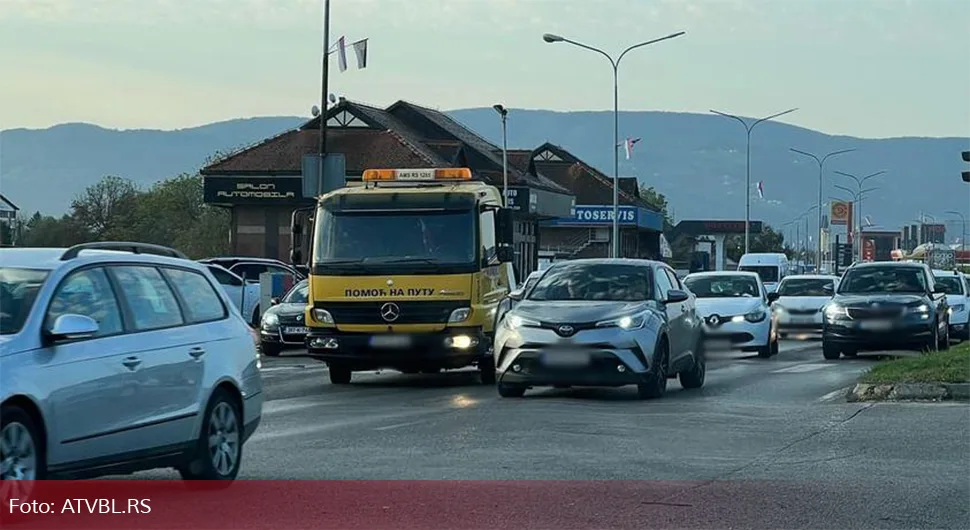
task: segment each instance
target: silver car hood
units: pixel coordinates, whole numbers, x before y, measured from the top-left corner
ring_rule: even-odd
[[[563,323],[590,323],[613,319],[637,313],[648,308],[651,302],[584,301],[541,301],[523,300],[516,305],[510,314],[538,322]]]

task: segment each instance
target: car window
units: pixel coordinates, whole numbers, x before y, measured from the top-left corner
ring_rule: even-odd
[[[261,273],[267,272],[268,266],[261,264],[254,264],[240,264],[233,267],[229,270],[248,281],[258,281]]]
[[[657,294],[657,298],[662,301],[667,299],[668,293],[673,287],[669,277],[662,268],[657,268],[655,276]]]
[[[791,297],[817,297],[832,296],[835,285],[833,279],[823,278],[785,278],[780,284],[777,292],[780,296]]]
[[[683,286],[680,280],[677,276],[672,270],[666,268],[662,268],[668,277],[673,288],[683,290]]]
[[[756,272],[761,278],[762,282],[772,283],[779,281],[779,266],[775,265],[743,265],[738,268],[739,271],[748,272]]]
[[[305,280],[299,283],[290,290],[285,296],[282,303],[293,304],[304,304],[308,302],[308,282]]]
[[[58,317],[65,314],[76,314],[89,317],[98,322],[99,328],[96,336],[106,336],[123,332],[123,324],[120,308],[105,271],[101,268],[91,268],[72,273],[62,282],[52,299],[45,317],[45,327],[51,327]]]
[[[188,320],[193,323],[206,322],[222,319],[226,316],[226,310],[220,297],[206,278],[201,273],[179,269],[165,269],[165,273],[174,287],[185,302]]]
[[[549,301],[584,300],[607,301],[646,301],[651,294],[651,268],[646,266],[611,263],[593,263],[575,262],[552,266],[526,295],[529,300]]]
[[[848,270],[839,285],[838,290],[839,294],[892,293],[924,293],[928,291],[929,286],[926,274],[922,269],[914,267],[872,266],[854,268]]]
[[[950,276],[951,275],[943,276],[942,275],[935,277],[935,281],[936,285],[944,286],[945,294],[952,295],[961,295],[965,294],[963,288],[963,283],[960,278],[954,275]]]
[[[240,286],[242,283],[240,279],[222,268],[215,266],[208,267],[211,274],[215,277],[216,281],[222,285],[233,286]]]
[[[145,266],[116,266],[111,269],[130,308],[134,318],[134,326],[136,330],[143,331],[181,325],[184,321],[176,299],[165,280],[156,268]]]
[[[759,284],[756,278],[748,275],[720,275],[689,276],[684,280],[685,285],[699,298],[748,297],[755,298],[765,296],[764,291]]]
[[[0,267],[0,334],[14,334],[19,332],[32,312],[37,294],[43,285],[49,274],[48,270]]]

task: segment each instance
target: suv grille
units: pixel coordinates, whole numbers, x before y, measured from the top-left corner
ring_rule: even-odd
[[[338,324],[440,324],[447,323],[452,312],[458,308],[470,307],[470,300],[447,301],[378,301],[356,302],[318,302],[314,306],[329,311],[334,320]],[[382,315],[382,311],[386,304],[393,304],[396,308],[397,319],[386,320]]]
[[[862,320],[869,319],[893,319],[901,316],[903,311],[903,306],[886,306],[884,307],[871,307],[847,308],[847,312],[850,318]]]

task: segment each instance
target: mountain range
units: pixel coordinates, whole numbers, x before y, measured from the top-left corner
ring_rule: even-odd
[[[917,137],[870,139],[831,135],[784,123],[763,122],[751,134],[751,218],[779,226],[804,213],[818,202],[819,170],[816,161],[790,151],[791,147],[820,155],[848,148],[856,151],[828,159],[826,164],[824,201],[849,195],[833,185],[857,188],[852,179],[832,173],[837,170],[862,176],[879,171],[887,172],[866,182],[865,188],[879,188],[865,195],[862,212],[879,228],[894,229],[913,222],[922,212],[943,223],[960,218],[947,211],[957,211],[970,218],[970,185],[961,181],[961,151],[970,149],[970,138],[927,138]],[[0,132],[0,191],[27,215],[35,211],[55,215],[65,212],[75,196],[107,174],[126,177],[145,187],[173,175],[197,172],[211,155],[244,147],[304,123],[305,117],[261,117],[226,121],[180,130],[114,130],[83,123],[62,124],[45,129],[11,129]],[[628,161],[621,150],[620,176],[634,176],[666,195],[674,219],[743,219],[745,206],[745,131],[739,122],[715,115],[648,111],[620,113],[620,138],[639,138]],[[512,109],[508,116],[508,148],[533,148],[547,141],[560,145],[611,176],[612,113],[599,111],[564,112]],[[497,145],[502,145],[500,118],[491,107],[448,111],[450,116]],[[951,235],[960,236],[959,220],[950,227]],[[758,182],[763,182],[763,199],[757,191]]]

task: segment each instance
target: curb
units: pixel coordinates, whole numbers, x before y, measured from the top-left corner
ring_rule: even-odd
[[[963,401],[970,401],[970,383],[895,383],[893,384],[858,384],[847,394],[847,401],[852,402],[883,401],[944,401],[948,400]]]

